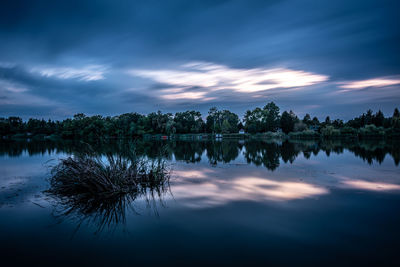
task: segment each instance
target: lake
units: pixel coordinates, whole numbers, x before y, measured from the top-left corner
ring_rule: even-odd
[[[78,142],[44,141],[4,141],[0,143],[0,253],[3,266],[22,264],[27,265],[123,265],[264,265],[397,265],[400,246],[400,144],[396,142],[373,141],[365,142],[343,141],[317,141],[277,142],[258,140],[221,140],[215,141],[138,141],[134,145],[137,153],[151,159],[162,157],[171,169],[169,188],[159,193],[142,195],[116,208],[110,205],[97,209],[70,209],[45,192],[49,187],[50,170],[60,159],[88,152],[97,155],[118,154],[123,155],[130,146],[123,142],[89,145]]]

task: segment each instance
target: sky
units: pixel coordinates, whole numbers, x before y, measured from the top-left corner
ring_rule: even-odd
[[[159,110],[173,113],[188,110],[200,110],[205,117],[209,108],[229,109],[242,117],[246,110],[262,106],[273,100],[282,110],[292,110],[300,116],[310,112],[311,116],[350,119],[370,109],[376,111],[380,109],[387,115],[392,115],[394,108],[400,106],[400,0],[338,0],[334,1],[306,0],[191,0],[137,1],[108,0],[69,0],[65,1],[41,0],[2,0],[0,11],[0,117],[12,116],[59,119],[70,117],[77,113],[111,116],[129,112],[148,113]]]

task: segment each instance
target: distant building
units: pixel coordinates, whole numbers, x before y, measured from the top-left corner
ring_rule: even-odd
[[[245,133],[244,129],[240,129],[239,132],[239,134],[245,134]]]

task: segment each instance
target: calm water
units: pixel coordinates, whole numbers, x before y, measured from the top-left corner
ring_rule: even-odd
[[[3,266],[22,264],[48,264],[53,266],[79,264],[98,265],[195,265],[306,265],[313,264],[334,265],[338,264],[351,265],[397,265],[400,246],[400,144],[376,142],[353,143],[333,142],[291,142],[278,143],[257,141],[187,142],[137,142],[137,151],[151,159],[161,154],[172,166],[170,189],[159,197],[139,197],[124,210],[114,215],[121,220],[104,223],[111,214],[81,213],[77,211],[65,214],[57,201],[43,192],[48,188],[49,168],[62,158],[87,151],[84,144],[59,142],[0,142],[0,254]],[[128,146],[116,143],[105,145],[91,145],[92,153],[102,155],[107,153],[122,154]]]

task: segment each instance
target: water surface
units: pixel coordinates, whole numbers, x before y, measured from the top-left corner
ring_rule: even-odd
[[[57,200],[43,192],[49,187],[49,168],[62,158],[88,152],[88,145],[77,142],[1,142],[0,148],[0,251],[3,261],[14,264],[35,264],[67,265],[76,264],[105,265],[113,264],[126,265],[142,264],[159,265],[233,265],[280,265],[391,264],[395,265],[400,244],[400,167],[400,148],[398,143],[388,142],[281,142],[224,140],[203,142],[136,142],[136,150],[150,159],[162,156],[172,167],[169,190],[158,196],[140,196],[125,209],[117,222],[104,223],[104,214],[63,213]],[[118,141],[108,144],[90,144],[90,153],[101,155],[109,153],[123,155],[129,146]]]

